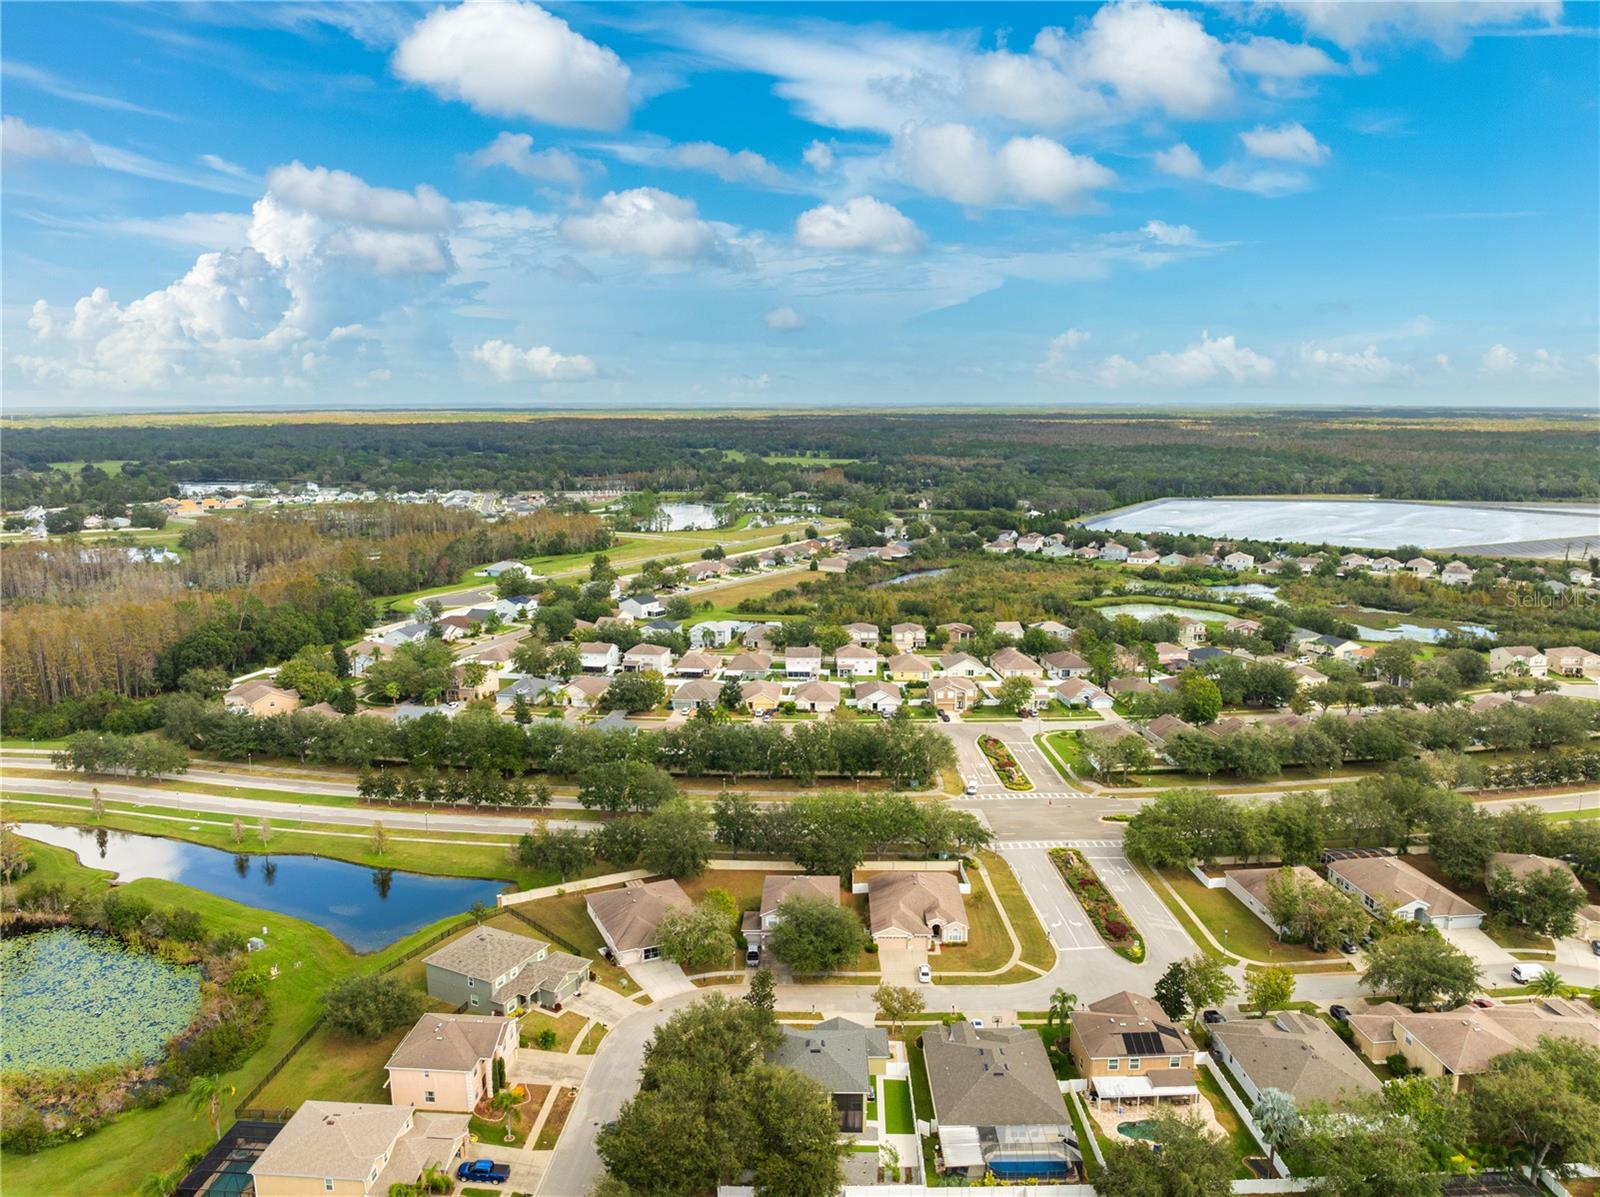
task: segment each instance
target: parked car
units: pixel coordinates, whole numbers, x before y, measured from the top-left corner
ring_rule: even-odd
[[[1495,1003],[1492,1000],[1485,997],[1478,997],[1471,1000],[1471,1004],[1475,1007],[1485,1009],[1493,1007]]]
[[[930,966],[926,964],[921,964],[918,969],[918,981],[922,984],[930,984],[932,979],[932,975]]]
[[[1202,1021],[1209,1025],[1213,1025],[1225,1022],[1227,1018],[1218,1010],[1213,1008],[1202,1011]]]
[[[1600,939],[1591,940],[1591,947],[1594,954],[1600,957]]]
[[[508,1165],[500,1164],[488,1159],[465,1161],[457,1168],[457,1180],[478,1183],[503,1184],[509,1178],[510,1170]]]
[[[969,1020],[972,1026],[977,1029],[983,1029],[985,1024],[983,1019],[979,1018],[971,1018]]]
[[[1547,971],[1547,966],[1537,963],[1524,962],[1513,965],[1511,971],[1512,979],[1519,984],[1530,984]]]
[[[1347,1022],[1350,1017],[1350,1012],[1346,1006],[1339,1004],[1335,1004],[1330,1007],[1330,1013],[1331,1017],[1340,1022]]]
[[[1340,950],[1345,954],[1355,954],[1358,950],[1357,944],[1349,938],[1345,938],[1340,945]]]
[[[757,967],[760,962],[760,947],[751,945],[746,948],[745,961],[747,967]]]

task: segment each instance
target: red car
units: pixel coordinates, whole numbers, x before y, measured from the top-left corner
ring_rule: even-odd
[[[1471,1004],[1479,1008],[1489,1008],[1495,1005],[1493,1001],[1485,997],[1473,998]]]

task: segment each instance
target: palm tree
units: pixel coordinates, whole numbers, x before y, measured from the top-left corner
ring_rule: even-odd
[[[1252,1111],[1252,1115],[1269,1150],[1269,1167],[1273,1164],[1276,1149],[1292,1136],[1299,1126],[1300,1116],[1292,1096],[1284,1091],[1270,1087],[1262,1090]]]
[[[189,1091],[189,1108],[196,1113],[204,1112],[214,1132],[215,1137],[220,1141],[220,1125],[222,1101],[236,1093],[236,1086],[224,1083],[218,1074],[194,1078]]]
[[[1077,995],[1068,992],[1061,988],[1057,988],[1052,995],[1047,1020],[1047,1028],[1057,1027],[1058,1022],[1060,1030],[1056,1038],[1057,1045],[1068,1034],[1070,1027],[1070,1019],[1078,1000]]]
[[[1563,978],[1552,969],[1547,967],[1532,982],[1533,991],[1540,996],[1553,997],[1562,995],[1567,987]]]
[[[175,1173],[151,1173],[142,1181],[137,1191],[139,1197],[172,1197],[180,1180]]]

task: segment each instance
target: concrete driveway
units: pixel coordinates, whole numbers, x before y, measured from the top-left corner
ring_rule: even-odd
[[[679,965],[665,960],[655,960],[629,965],[627,971],[637,984],[656,1002],[681,994],[695,992],[695,986],[688,979]]]
[[[516,1059],[507,1069],[507,1079],[513,1083],[577,1086],[582,1083],[595,1056],[524,1048],[517,1053]]]
[[[915,988],[919,987],[918,970],[923,965],[929,963],[929,952],[924,948],[882,949],[878,954],[882,983]]]

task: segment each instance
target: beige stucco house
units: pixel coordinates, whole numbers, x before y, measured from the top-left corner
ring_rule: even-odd
[[[970,930],[958,881],[952,872],[929,871],[925,872],[887,872],[872,875],[867,882],[870,931],[873,939],[882,946],[933,949],[944,943],[966,943]]]
[[[249,1169],[258,1197],[385,1197],[393,1184],[414,1184],[429,1165],[449,1170],[460,1156],[468,1139],[469,1115],[462,1113],[425,1113],[403,1105],[305,1101]]]
[[[1106,997],[1072,1013],[1071,1053],[1094,1098],[1122,1101],[1167,1100],[1191,1102],[1199,1095],[1195,1074],[1195,1046],[1187,1031],[1168,1016],[1152,998],[1129,990]]]
[[[429,1014],[423,1016],[399,1044],[387,1062],[390,1102],[423,1110],[471,1112],[479,1102],[494,1094],[494,1061],[504,1059],[508,1066],[515,1060],[519,1044],[519,1022],[513,1018],[467,1014]]]

